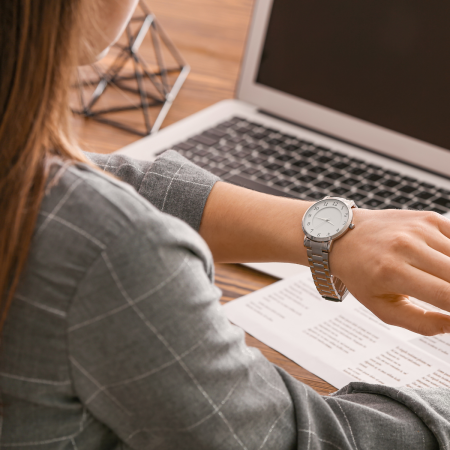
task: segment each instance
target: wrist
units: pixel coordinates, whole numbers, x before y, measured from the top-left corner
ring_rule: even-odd
[[[354,249],[358,246],[354,245],[356,241],[362,233],[363,224],[370,210],[355,208],[353,210],[353,218],[352,223],[354,224],[354,228],[349,230],[345,235],[333,242],[332,249],[330,253],[330,270],[333,275],[341,279],[345,278],[346,270],[348,263],[353,256]]]

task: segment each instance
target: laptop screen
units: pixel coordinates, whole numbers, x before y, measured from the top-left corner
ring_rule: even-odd
[[[450,16],[450,2],[439,0],[367,0],[363,1],[347,0],[274,0],[273,6],[256,81],[261,84],[441,147],[450,149],[450,29],[447,21]]]

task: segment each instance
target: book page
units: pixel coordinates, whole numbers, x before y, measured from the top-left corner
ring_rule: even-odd
[[[302,273],[269,286],[225,305],[224,309],[229,319],[244,330],[336,387],[340,388],[352,381],[362,381],[397,386],[423,387],[442,386],[450,387],[450,340],[445,336],[434,338],[425,338],[407,330],[385,324],[350,295],[341,303],[335,303],[322,299],[316,290],[310,273]]]

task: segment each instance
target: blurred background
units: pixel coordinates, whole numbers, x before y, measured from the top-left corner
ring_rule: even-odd
[[[146,4],[191,69],[189,74],[163,123],[162,128],[182,119],[223,99],[233,98],[252,10],[254,0],[145,0]],[[74,127],[82,148],[87,151],[102,153],[110,153],[137,140],[140,136],[75,115],[74,120]],[[103,108],[112,107],[139,99],[133,94],[109,87],[97,106]],[[108,115],[112,118],[130,126],[143,129],[142,111],[127,111]],[[154,51],[151,37],[147,34],[139,50],[139,54],[151,65],[154,59]],[[104,69],[111,64],[117,54],[117,49],[113,49],[98,65]],[[88,79],[94,75],[90,68],[83,68],[80,72],[80,79]],[[131,60],[124,69],[132,72],[133,66]],[[171,65],[171,58],[165,53],[167,66]],[[73,92],[74,102],[78,95]]]

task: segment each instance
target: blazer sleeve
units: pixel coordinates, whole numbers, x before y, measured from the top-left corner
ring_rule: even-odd
[[[207,171],[197,166],[173,150],[168,150],[157,157],[155,161],[140,161],[118,154],[105,155],[92,153],[84,153],[88,158],[100,168],[130,185],[143,197],[160,210],[181,219],[198,231],[206,201],[212,188],[219,178]]]
[[[103,251],[80,284],[68,316],[68,346],[73,384],[78,398],[94,417],[112,430],[130,449],[163,449],[310,450],[402,449],[417,450],[447,448],[449,441],[450,392],[440,389],[429,392],[390,389],[364,384],[353,385],[331,397],[323,397],[270,363],[256,350],[246,346],[244,333],[228,321],[219,304],[220,292],[213,284],[211,259],[205,244],[191,228],[174,218],[158,212],[133,224]]]

